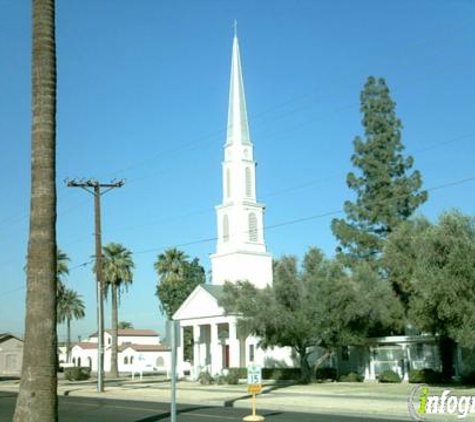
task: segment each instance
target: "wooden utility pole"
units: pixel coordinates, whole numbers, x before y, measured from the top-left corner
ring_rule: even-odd
[[[96,261],[95,265],[96,271],[97,293],[97,312],[98,334],[98,353],[97,358],[98,362],[97,369],[97,391],[103,393],[104,389],[104,311],[103,307],[104,291],[102,252],[101,220],[100,201],[100,196],[113,189],[122,187],[124,184],[124,180],[108,183],[101,183],[95,179],[79,180],[66,180],[67,187],[79,187],[94,195],[95,232],[95,255]],[[101,192],[104,187],[105,190]]]

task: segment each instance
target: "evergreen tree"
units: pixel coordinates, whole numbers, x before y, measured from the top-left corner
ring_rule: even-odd
[[[377,268],[377,262],[382,250],[383,241],[400,223],[410,217],[419,205],[427,200],[427,191],[421,191],[422,179],[418,170],[410,172],[413,165],[413,158],[402,154],[404,147],[401,141],[402,122],[395,115],[395,102],[391,99],[388,87],[382,78],[377,79],[369,76],[361,95],[361,109],[365,134],[365,140],[357,136],[354,141],[354,152],[351,158],[352,164],[360,170],[360,175],[350,172],[347,177],[348,187],[356,192],[356,202],[346,201],[344,205],[346,219],[333,219],[332,230],[340,244],[337,250],[348,266],[362,260]]]

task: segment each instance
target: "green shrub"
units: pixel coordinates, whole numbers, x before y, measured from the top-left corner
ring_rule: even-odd
[[[262,368],[262,380],[300,380],[300,368]],[[247,367],[240,367],[238,368],[229,368],[229,373],[236,374],[238,379],[247,379]]]
[[[422,369],[414,369],[409,372],[409,383],[425,383],[430,384],[439,383],[443,382],[443,376],[441,372],[434,370],[430,368],[426,368]]]
[[[70,381],[79,381],[86,380],[90,378],[90,373],[91,371],[89,367],[69,367],[64,369],[64,374],[66,379]]]
[[[237,385],[239,382],[239,375],[237,372],[229,371],[227,375],[225,377],[225,382],[230,385]]]
[[[316,368],[316,380],[323,381],[327,380],[331,380],[333,381],[337,379],[337,373],[336,368],[324,367],[320,368]]]
[[[215,381],[217,385],[224,385],[226,382],[226,376],[224,375],[220,375],[215,378]]]
[[[213,384],[215,380],[214,379],[209,372],[205,371],[203,372],[201,372],[198,378],[198,382],[199,381],[201,385],[209,385]]]
[[[475,371],[470,371],[472,372],[467,372],[463,374],[462,374],[461,378],[462,384],[466,385],[473,386],[475,385]]]
[[[284,380],[299,380],[301,375],[300,368],[262,368],[262,378],[266,380],[277,380],[275,381]]]
[[[237,367],[235,368],[230,368],[228,369],[229,373],[231,373],[235,374],[238,379],[246,379],[247,377],[247,368],[243,367]]]
[[[342,375],[338,378],[339,382],[363,382],[364,380],[364,376],[360,374],[354,372],[350,372],[350,373]]]
[[[384,370],[378,377],[378,381],[382,383],[399,383],[402,381],[400,376],[395,372],[391,370]]]

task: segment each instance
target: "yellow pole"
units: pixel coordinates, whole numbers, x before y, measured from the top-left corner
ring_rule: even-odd
[[[253,416],[256,416],[256,393],[253,393],[253,407],[252,411]]]

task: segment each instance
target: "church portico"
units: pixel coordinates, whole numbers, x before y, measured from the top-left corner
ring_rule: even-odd
[[[235,317],[225,316],[219,318],[211,317],[185,321],[181,321],[180,333],[181,343],[178,349],[178,362],[183,364],[179,368],[179,372],[182,373],[189,371],[192,378],[196,379],[202,371],[208,372],[213,375],[221,373],[223,369],[234,367],[239,367],[243,358],[241,355],[243,349],[240,344],[241,340],[237,339],[237,322]],[[189,329],[192,334],[191,344],[184,344],[186,337],[185,332]],[[191,350],[187,357],[185,349]]]

